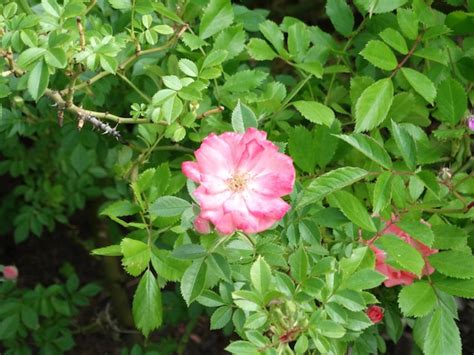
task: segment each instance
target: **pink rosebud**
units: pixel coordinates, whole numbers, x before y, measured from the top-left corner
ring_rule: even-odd
[[[17,279],[19,274],[18,269],[14,266],[5,266],[3,269],[3,275],[6,280],[15,280]]]
[[[469,117],[468,117],[467,121],[467,125],[470,130],[473,131],[474,131],[474,115]]]
[[[292,159],[286,155],[278,152],[278,147],[266,139],[266,133],[250,127],[244,134],[231,132],[227,132],[220,135],[211,134],[204,139],[199,149],[195,152],[196,162],[189,161],[182,163],[182,171],[188,178],[201,185],[195,190],[194,194],[200,205],[201,211],[199,217],[215,225],[218,232],[222,234],[230,234],[237,230],[247,233],[255,233],[263,231],[269,228],[286,214],[290,206],[280,198],[290,193],[293,189],[295,178],[295,172]]]
[[[366,313],[371,321],[376,324],[377,323],[378,323],[383,320],[384,314],[384,309],[381,307],[374,305],[371,306],[370,305],[366,311]]]
[[[370,244],[370,248],[374,251],[376,258],[376,262],[375,269],[386,276],[388,277],[384,282],[385,287],[392,287],[398,285],[410,285],[418,276],[410,272],[396,269],[385,263],[386,256],[384,251],[376,247],[372,244]],[[398,220],[395,218],[385,227],[383,234],[391,234],[397,236],[419,251],[425,261],[425,265],[422,271],[422,275],[429,275],[434,272],[434,268],[428,262],[427,257],[438,252],[436,249],[432,249],[424,244],[414,239],[401,229],[394,224],[393,220]]]

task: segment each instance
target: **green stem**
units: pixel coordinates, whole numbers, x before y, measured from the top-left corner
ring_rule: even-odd
[[[123,75],[119,72],[117,72],[117,75],[124,81],[136,92],[143,98],[146,102],[151,103],[152,99],[144,93],[131,81],[125,76]]]

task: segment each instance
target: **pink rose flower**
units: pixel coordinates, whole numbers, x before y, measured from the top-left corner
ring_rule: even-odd
[[[376,247],[373,244],[369,244],[370,248],[374,251],[376,258],[376,262],[375,269],[386,276],[388,277],[384,282],[385,287],[392,287],[398,285],[410,285],[418,276],[410,272],[396,269],[385,263],[386,255],[384,251]],[[436,249],[432,249],[424,244],[414,239],[392,222],[388,222],[391,223],[384,229],[384,234],[391,234],[397,236],[419,251],[425,261],[425,265],[422,271],[422,275],[429,275],[434,272],[434,268],[428,262],[427,257],[438,252]]]
[[[284,216],[290,207],[281,197],[290,193],[293,189],[295,178],[295,172],[292,159],[286,155],[278,152],[278,147],[266,139],[266,133],[250,127],[244,134],[239,133],[227,132],[220,135],[211,134],[204,139],[199,149],[195,152],[196,162],[189,161],[182,163],[182,171],[188,178],[201,185],[193,192],[200,205],[201,211],[195,222],[195,226],[198,232],[209,232],[208,222],[214,224],[218,232],[224,234],[230,234],[237,230],[247,233],[257,233],[267,229]]]
[[[468,118],[466,122],[468,127],[471,131],[474,131],[474,115],[473,115],[469,117]]]
[[[367,307],[366,313],[371,321],[376,324],[377,323],[381,322],[384,316],[384,309],[381,307],[374,305]]]
[[[10,265],[11,266],[5,266],[3,269],[3,275],[6,280],[16,280],[18,277],[19,273],[18,269],[14,266]]]

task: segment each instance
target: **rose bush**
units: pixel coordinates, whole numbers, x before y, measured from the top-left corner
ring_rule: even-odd
[[[18,243],[66,221],[90,201],[101,203],[100,216],[109,218],[120,227],[120,238],[101,248],[97,239],[87,241],[95,256],[120,257],[124,271],[139,280],[131,302],[135,326],[147,337],[162,325],[166,312],[162,304],[163,287],[178,289],[187,305],[198,303],[210,311],[210,328],[235,333],[226,350],[237,354],[291,354],[295,353],[358,354],[385,352],[389,341],[397,343],[404,332],[412,332],[415,347],[427,355],[462,354],[456,297],[474,298],[473,215],[474,185],[470,109],[474,102],[474,79],[473,1],[378,0],[364,1],[327,0],[323,6],[329,21],[324,28],[287,16],[277,23],[271,20],[266,10],[248,8],[230,0],[189,1],[115,0],[23,0],[1,5],[2,73],[0,80],[2,173],[18,182],[18,187],[5,193],[3,233],[13,229]],[[5,332],[0,339],[9,338],[13,349],[15,332]]]

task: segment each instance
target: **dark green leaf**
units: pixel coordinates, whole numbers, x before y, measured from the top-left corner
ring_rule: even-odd
[[[343,140],[355,148],[366,156],[370,159],[374,161],[378,164],[388,169],[392,168],[392,162],[389,156],[384,147],[380,145],[377,141],[367,135],[355,133],[351,135],[337,135],[337,137]]]
[[[232,6],[230,0],[211,0],[208,5],[204,11],[199,28],[199,38],[205,39],[226,28],[232,24],[234,17]]]
[[[456,278],[465,279],[474,278],[474,256],[469,254],[457,251],[443,251],[432,255],[431,254],[428,258],[432,266],[439,272],[447,276]]]
[[[328,0],[326,4],[326,12],[330,19],[335,29],[341,34],[347,37],[351,34],[354,24],[354,16],[350,7],[345,0]]]
[[[433,315],[429,324],[424,342],[423,351],[425,355],[437,355],[444,354],[457,355],[462,353],[461,340],[458,328],[453,318],[447,312],[440,308],[438,308]]]
[[[162,323],[162,310],[161,293],[156,280],[151,271],[147,270],[141,279],[134,296],[133,301],[133,315],[134,321],[138,329],[140,329],[147,338],[151,331],[159,327]]]
[[[332,197],[336,200],[337,204],[345,216],[352,222],[358,226],[368,231],[374,232],[378,231],[372,219],[368,213],[367,210],[360,200],[350,193],[346,191],[337,191],[332,194]]]
[[[181,280],[181,293],[188,306],[198,297],[199,297],[204,289],[206,281],[207,264],[205,263],[203,259],[198,259],[193,262],[188,268],[185,272]]]

